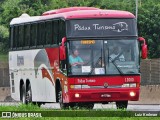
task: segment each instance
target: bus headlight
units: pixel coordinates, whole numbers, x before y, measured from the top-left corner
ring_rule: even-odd
[[[81,97],[80,96],[80,94],[76,93],[75,96],[77,98]]]
[[[133,97],[137,94],[134,92],[130,92],[130,96]]]
[[[126,87],[136,87],[136,83],[126,83],[121,86],[125,88]]]

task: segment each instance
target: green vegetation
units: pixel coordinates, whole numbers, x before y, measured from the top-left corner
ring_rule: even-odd
[[[52,9],[56,9],[66,7],[79,6],[83,6],[96,7],[104,9],[113,9],[124,10],[129,11],[135,14],[135,0],[1,0],[0,3],[0,43],[1,41],[0,47],[0,51],[1,53],[5,53],[8,51],[9,47],[9,24],[12,19],[19,16],[23,13],[27,13],[32,16],[35,15],[40,15],[44,12]],[[160,55],[160,41],[159,43],[160,33],[159,35],[160,27],[160,0],[137,0],[139,1],[139,5],[138,12],[139,10],[138,17],[138,26],[139,36],[140,36],[144,37],[147,41],[149,49],[149,58],[158,58]]]
[[[8,54],[0,54],[0,62],[8,62]]]

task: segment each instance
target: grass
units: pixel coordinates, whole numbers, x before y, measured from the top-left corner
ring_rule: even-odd
[[[59,116],[65,116],[65,117],[51,117],[33,118],[13,118],[16,120],[48,120],[80,120],[151,120],[149,119],[155,120],[159,120],[160,118],[158,117],[127,117],[126,111],[127,112],[129,111],[124,110],[108,109],[86,110],[87,109],[75,110],[70,109],[68,110],[59,110],[51,109],[39,108],[38,106],[30,104],[28,105],[19,104],[18,106],[0,106],[0,113],[6,111],[18,112],[18,111],[22,113],[22,112],[24,113],[28,111],[31,112],[40,112],[45,113],[47,114],[48,112],[54,116],[55,115],[59,114]],[[66,117],[65,115],[66,114],[70,112],[73,116],[76,112],[76,114],[81,114],[82,112],[84,116],[89,113],[89,114],[91,113],[90,117]],[[115,116],[116,117],[101,117],[105,112],[111,116]],[[118,114],[116,115],[115,112],[122,112],[121,117],[117,117],[118,115]],[[94,117],[93,118],[94,114],[99,114],[99,117]],[[8,119],[4,119],[2,120],[6,120]],[[45,111],[45,112],[41,112],[43,111]]]
[[[0,52],[0,62],[8,62],[8,54],[1,54]]]

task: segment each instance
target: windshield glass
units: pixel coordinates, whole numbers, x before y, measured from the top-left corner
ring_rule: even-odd
[[[78,41],[70,41],[68,44],[68,51],[69,55],[68,57],[69,67],[68,71],[69,75],[99,75],[126,74],[139,74],[139,58],[138,41],[136,40],[80,40]]]

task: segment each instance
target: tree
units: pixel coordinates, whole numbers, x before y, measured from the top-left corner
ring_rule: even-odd
[[[138,25],[139,35],[144,36],[142,37],[146,38],[148,44],[149,52],[149,57],[152,58],[159,58],[160,54],[160,35],[159,33],[160,29],[159,25],[160,27],[160,4],[157,3],[156,6],[153,0],[153,2],[148,0],[147,3],[149,4],[144,4],[144,3],[140,6],[139,10],[138,19]]]
[[[8,35],[9,24],[12,19],[19,16],[23,13],[27,13],[31,16],[40,15],[44,12],[53,9],[57,9],[67,7],[80,6],[84,6],[95,7],[103,9],[109,9],[124,10],[129,11],[135,14],[135,0],[1,0],[0,3],[0,41],[3,41],[3,45],[2,45],[4,48],[1,48],[1,50],[5,48],[7,50],[8,38],[10,38],[5,36]],[[159,0],[139,0],[139,4],[138,23],[138,30],[139,36],[143,36],[147,41],[149,49],[149,57],[152,58],[156,58],[160,56],[160,41],[159,43],[160,35],[159,33],[160,29],[160,4]]]
[[[5,26],[0,25],[0,51],[3,52],[3,53],[8,51],[9,46],[8,41],[9,37],[9,33],[8,28],[4,27]],[[5,49],[6,48],[8,49]]]

